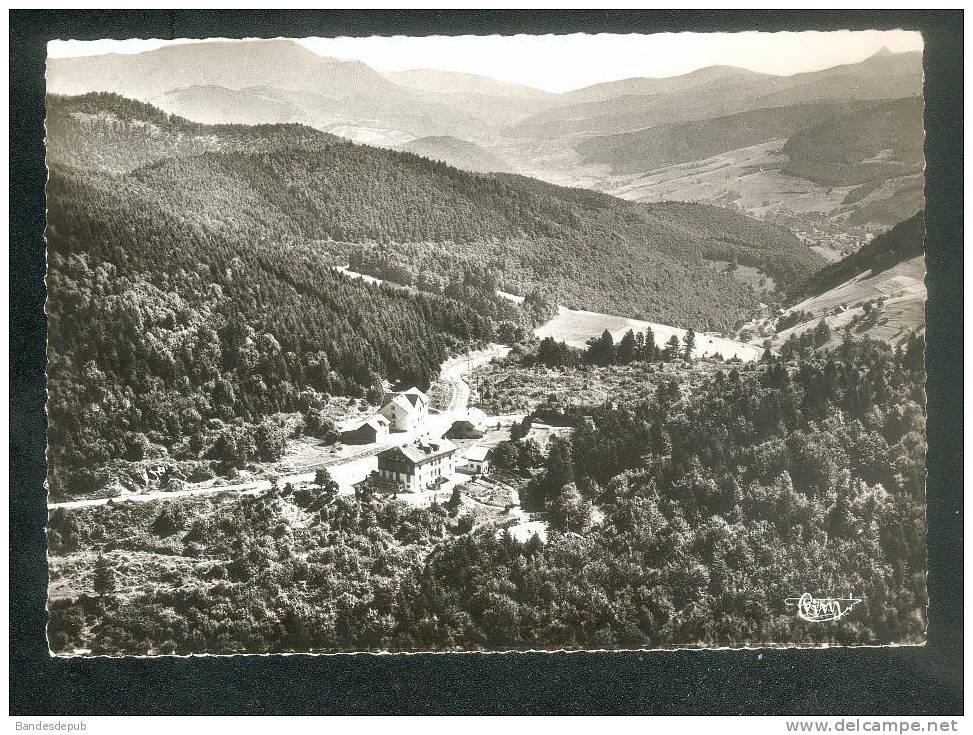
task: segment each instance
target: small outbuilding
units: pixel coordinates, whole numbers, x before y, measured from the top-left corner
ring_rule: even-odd
[[[476,474],[481,475],[489,473],[490,461],[492,454],[492,448],[477,445],[467,449],[462,456],[463,462],[457,469],[467,474]]]
[[[385,416],[377,415],[370,418],[358,426],[341,433],[341,442],[348,444],[369,444],[378,442],[386,438],[389,434],[390,422]]]
[[[472,422],[465,420],[459,420],[454,422],[444,436],[449,439],[479,439],[483,437],[483,432],[478,430]]]

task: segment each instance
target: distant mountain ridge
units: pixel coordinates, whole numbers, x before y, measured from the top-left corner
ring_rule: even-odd
[[[617,84],[622,93],[606,98],[597,97],[598,87],[581,96],[579,101],[545,110],[510,128],[508,134],[527,138],[548,136],[552,134],[592,136],[623,132],[662,124],[724,116],[764,108],[829,101],[889,99],[920,95],[922,91],[921,55],[917,52],[872,56],[862,62],[790,76],[776,76],[723,70],[712,75],[694,73],[663,84],[664,80],[639,79],[607,84],[609,88]],[[678,79],[690,86],[680,89]],[[610,107],[603,103],[611,98]]]
[[[529,99],[551,100],[559,96],[555,93],[548,92],[525,85],[500,81],[474,74],[430,69],[415,69],[406,71],[386,72],[384,76],[397,85],[408,88],[441,93],[490,95],[498,97],[521,97]]]
[[[564,104],[575,104],[597,102],[624,96],[646,96],[682,92],[715,82],[723,83],[731,79],[748,79],[769,78],[770,76],[738,67],[719,65],[698,69],[685,74],[667,77],[637,77],[601,83],[564,93],[559,100]]]
[[[177,44],[146,52],[48,60],[48,92],[71,95],[104,90],[144,101],[154,101],[168,111],[190,113],[198,119],[206,113],[171,92],[190,89],[261,90],[315,95],[302,121],[325,130],[329,117],[341,117],[344,122],[368,122],[381,129],[399,126],[415,137],[447,134],[480,143],[484,126],[506,126],[507,133],[517,136],[581,134],[600,135],[685,120],[704,119],[756,109],[829,100],[898,98],[922,93],[921,56],[917,53],[877,54],[861,62],[803,74],[775,76],[727,66],[707,67],[674,77],[617,80],[558,94],[471,74],[425,69],[380,73],[361,62],[320,57],[297,42],[281,40]],[[252,123],[243,98],[208,116],[227,118],[227,122]],[[404,128],[422,118],[440,121],[440,130]],[[264,111],[263,117],[283,118],[295,112],[289,107],[284,111]],[[291,98],[290,105],[307,106]],[[205,103],[218,106],[219,98]]]
[[[263,41],[220,41],[171,45],[135,54],[108,54],[100,56],[47,59],[48,92],[68,95],[96,91],[115,92],[124,96],[145,101],[175,89],[198,86],[216,86],[231,89],[266,87],[324,94],[340,100],[358,94],[392,93],[397,88],[365,63],[322,57],[290,40],[267,40]]]
[[[244,126],[205,126],[167,115],[147,105],[110,95],[90,95],[79,98],[52,97],[49,101],[49,166],[73,187],[122,188],[136,198],[165,201],[166,210],[232,237],[245,235],[267,243],[318,241],[336,263],[347,262],[350,244],[358,243],[371,253],[364,259],[405,279],[427,273],[450,281],[475,268],[490,268],[504,290],[522,293],[541,286],[569,305],[644,316],[654,321],[712,329],[726,328],[757,303],[750,288],[704,262],[736,259],[767,271],[781,284],[796,283],[823,263],[789,232],[724,210],[697,205],[640,205],[582,189],[566,189],[524,177],[471,175],[419,156],[359,145],[298,125]],[[136,144],[141,138],[154,141],[151,148]]]
[[[729,66],[707,67],[674,77],[622,79],[558,94],[471,74],[427,69],[380,73],[363,63],[321,57],[295,41],[184,43],[138,54],[48,60],[49,92],[71,94],[105,90],[151,103],[168,112],[205,124],[301,124],[369,145],[412,151],[472,171],[515,171],[555,183],[595,188],[635,199],[661,201],[668,198],[732,206],[762,218],[782,208],[798,217],[797,230],[812,228],[815,211],[829,217],[829,227],[881,229],[922,207],[922,129],[913,122],[921,112],[922,54],[881,52],[858,63],[789,76],[775,76]],[[904,117],[894,105],[889,117],[840,113],[849,106],[908,99]],[[659,174],[673,184],[631,179],[645,171],[698,162],[698,176],[673,170]],[[714,178],[709,158],[736,150],[730,158],[735,175],[722,181]],[[755,155],[749,148],[780,140],[788,146],[785,155],[772,146]],[[830,105],[840,112],[833,122],[820,112]],[[749,179],[753,172],[781,171],[787,180],[768,174]],[[869,142],[883,138],[883,147],[869,152]],[[834,186],[849,187],[855,191],[834,192]],[[754,160],[754,168],[736,162]]]
[[[509,125],[539,110],[553,95],[521,85],[504,83],[476,75],[420,70],[383,75],[362,62],[321,57],[292,40],[177,44],[146,52],[48,60],[47,76],[48,93],[74,95],[95,92],[111,92],[158,105],[163,109],[199,122],[257,124],[275,121],[298,121],[326,131],[339,128],[352,137],[371,143],[382,139],[372,131],[386,131],[392,141],[435,135],[454,135],[465,140],[484,135],[484,127]]]

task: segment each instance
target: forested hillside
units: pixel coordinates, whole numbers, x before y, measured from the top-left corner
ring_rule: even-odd
[[[520,542],[490,526],[471,532],[449,504],[418,508],[386,498],[329,497],[316,488],[282,488],[257,497],[122,504],[53,513],[51,520],[52,590],[50,639],[56,652],[83,645],[96,654],[369,650],[511,649],[921,643],[925,636],[925,401],[922,339],[914,339],[900,352],[872,342],[778,360],[671,375],[650,394],[640,391],[618,396],[614,405],[574,407],[568,415],[577,427],[572,438],[552,440],[547,456],[526,457],[530,494],[549,511],[548,538]],[[849,617],[828,625],[803,622],[785,602],[809,590],[862,599]]]
[[[209,126],[192,123],[116,95],[95,94],[77,98],[49,98],[50,403],[52,491],[86,493],[104,481],[104,463],[169,455],[181,461],[226,461],[242,466],[252,457],[280,453],[279,428],[262,428],[262,448],[250,450],[258,422],[278,411],[309,410],[331,394],[379,399],[384,379],[426,386],[451,348],[515,333],[552,315],[555,301],[706,329],[726,328],[756,302],[749,288],[705,264],[704,258],[754,263],[787,285],[806,278],[819,262],[786,231],[718,210],[692,205],[637,205],[582,190],[570,190],[515,176],[477,176],[410,154],[360,146],[302,126]],[[350,258],[360,267],[429,293],[370,288],[333,272]],[[495,295],[496,287],[530,296],[523,309]]]
[[[48,96],[46,144],[48,163],[117,174],[129,173],[139,168],[173,158],[197,156],[206,152],[267,152],[283,145],[307,145],[339,140],[333,136],[300,125],[203,125],[164,112],[148,104],[107,93],[94,93],[75,97]]]
[[[316,243],[288,237],[280,217],[247,217],[245,210],[185,206],[187,192],[178,186],[152,188],[138,174],[124,176],[84,171],[52,161],[48,187],[49,403],[51,490],[53,497],[88,494],[106,482],[108,462],[171,457],[192,472],[215,463],[235,468],[255,459],[275,459],[283,444],[282,428],[265,417],[280,411],[310,411],[334,394],[380,400],[385,379],[427,386],[451,349],[493,338],[495,321],[487,314],[447,297],[367,286],[335,273],[331,256]],[[205,202],[207,189],[197,189],[194,194]]]
[[[643,172],[673,164],[699,160],[717,154],[777,139],[787,139],[799,131],[824,122],[838,123],[851,113],[875,108],[873,102],[842,103],[795,105],[749,111],[729,116],[659,125],[642,130],[585,139],[576,147],[585,162],[608,164],[616,174]]]
[[[924,209],[864,245],[860,250],[838,262],[827,266],[814,274],[803,289],[804,293],[817,294],[832,288],[869,269],[873,275],[888,269],[899,263],[924,253]]]
[[[538,285],[568,305],[708,330],[727,328],[755,305],[757,299],[748,286],[704,264],[704,259],[736,260],[768,272],[785,291],[823,263],[786,230],[702,206],[660,204],[649,207],[582,190],[565,189],[515,175],[478,176],[414,155],[360,146],[300,126],[228,127],[196,125],[111,96],[87,96],[81,99],[51,98],[52,117],[58,116],[67,144],[52,145],[51,162],[100,165],[113,172],[129,171],[123,180],[165,197],[168,207],[228,234],[277,240],[359,243],[376,249],[381,258],[404,265],[416,277],[426,269],[439,277],[473,259],[494,273],[502,289],[523,294]],[[126,163],[132,144],[147,122],[154,127],[148,134],[163,147],[172,138],[174,154],[147,163],[147,154],[136,151]],[[106,99],[104,113],[89,111]]]
[[[811,180],[827,186],[859,185],[922,172],[924,136],[922,98],[917,96],[896,100],[888,100],[860,106],[833,120],[824,120],[801,131],[789,139],[783,150],[790,160],[781,173]]]

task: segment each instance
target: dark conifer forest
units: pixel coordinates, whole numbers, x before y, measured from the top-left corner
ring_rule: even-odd
[[[181,203],[189,194],[184,187],[151,189],[136,177],[86,171],[52,162],[48,190],[49,304],[49,403],[51,490],[54,497],[85,495],[106,481],[104,465],[113,459],[132,460],[169,456],[185,460],[214,458],[241,465],[261,454],[279,454],[279,444],[250,452],[220,451],[251,446],[263,417],[276,412],[306,410],[330,394],[380,400],[385,378],[427,387],[450,351],[493,338],[494,323],[471,307],[443,296],[364,285],[332,270],[333,255],[302,239],[272,236],[255,218],[248,228],[230,207],[195,212]],[[208,190],[198,189],[194,198],[210,202]]]
[[[196,124],[114,94],[48,99],[49,474],[51,501],[101,497],[118,474],[155,464],[182,482],[199,482],[279,460],[294,431],[334,434],[324,409],[339,398],[372,411],[392,385],[431,388],[445,359],[497,341],[514,345],[489,390],[516,395],[518,375],[545,386],[495,447],[491,483],[511,491],[501,503],[474,501],[466,484],[425,504],[371,492],[367,481],[351,492],[321,467],[310,482],[267,481],[270,489],[56,508],[49,519],[51,647],[58,653],[122,654],[624,648],[695,646],[922,643],[926,629],[924,337],[916,332],[898,348],[847,335],[835,349],[827,323],[753,363],[693,355],[696,342],[752,314],[761,296],[712,261],[751,265],[774,277],[780,300],[912,256],[922,213],[830,269],[789,231],[713,207],[681,203],[641,204],[516,176],[471,174],[415,155],[359,145],[299,125],[213,126]],[[530,334],[562,305],[682,326],[686,336],[657,341],[652,331],[594,337],[583,350]],[[807,623],[786,602],[806,592],[860,598],[856,613],[826,626]],[[515,538],[513,508],[542,517],[547,534]],[[336,270],[344,265],[391,282],[375,286]],[[605,401],[587,398],[598,380],[616,387]],[[560,381],[580,387],[568,402],[550,387]],[[553,431],[542,446],[531,433],[535,421]],[[497,291],[524,296],[519,305]]]
[[[248,426],[275,412],[306,409],[324,394],[378,399],[384,379],[427,387],[451,349],[510,335],[551,317],[556,303],[614,311],[634,311],[660,321],[709,328],[726,327],[755,301],[750,288],[703,264],[705,258],[759,263],[783,282],[796,282],[815,268],[815,258],[786,231],[713,208],[690,205],[634,205],[594,192],[559,188],[521,177],[475,176],[411,154],[360,146],[302,126],[204,126],[114,94],[49,98],[48,141],[51,488],[56,497],[84,495],[107,478],[100,468],[111,460],[168,456],[188,460],[224,455],[217,446],[249,446]],[[416,288],[408,293],[356,284],[330,270],[349,261],[363,270]],[[528,296],[521,310],[495,293],[497,287]]]
[[[925,633],[925,443],[923,345],[919,337],[898,352],[871,341],[796,360],[722,366],[688,389],[688,373],[662,381],[651,396],[625,398],[616,405],[575,408],[569,414],[577,429],[527,468],[550,516],[548,539],[520,542],[490,526],[472,530],[448,503],[417,509],[388,498],[354,499],[287,487],[253,498],[133,503],[52,514],[51,553],[81,560],[85,551],[100,550],[125,593],[92,594],[53,605],[51,638],[55,651],[90,645],[92,652],[256,652],[288,650],[397,650],[631,647],[815,643],[862,644],[921,641]],[[857,614],[834,626],[805,623],[787,607],[786,599],[825,589],[864,600]],[[85,562],[74,561],[61,574],[81,574]]]

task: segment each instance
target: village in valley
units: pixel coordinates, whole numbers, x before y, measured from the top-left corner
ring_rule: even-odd
[[[686,645],[917,643],[924,641],[925,299],[921,178],[921,53],[879,51],[855,64],[807,71],[823,99],[809,108],[799,78],[713,65],[676,76],[619,78],[554,94],[484,77],[418,70],[394,77],[282,40],[168,45],[122,58],[112,54],[48,60],[48,136],[48,636],[56,655],[657,648]],[[811,631],[773,599],[754,604],[752,589],[824,589],[835,578],[870,601],[867,615],[845,628]],[[429,120],[437,127],[402,150],[354,139],[350,125],[393,130]],[[362,102],[346,126],[323,125],[333,100]],[[490,155],[483,164],[442,155],[438,147]],[[258,97],[272,118],[250,115]],[[858,99],[884,79],[884,92]]]
[[[459,515],[467,515],[469,528],[488,523],[524,542],[536,533],[543,541],[546,529],[543,512],[527,513],[520,506],[518,484],[523,484],[523,477],[492,467],[494,448],[518,430],[543,449],[551,436],[570,432],[570,428],[525,420],[525,412],[491,415],[471,404],[469,372],[509,353],[509,347],[495,345],[447,360],[433,388],[442,396],[441,407],[434,407],[430,395],[414,386],[398,391],[389,390],[377,408],[362,401],[363,410],[375,412],[363,418],[362,409],[346,409],[355,416],[337,421],[325,439],[303,436],[290,438],[279,462],[254,466],[230,476],[195,483],[167,480],[164,467],[147,467],[144,487],[111,486],[105,489],[110,495],[50,504],[51,510],[99,506],[107,503],[173,500],[195,496],[221,497],[255,495],[273,491],[289,493],[304,488],[316,493],[343,495],[360,499],[380,496],[412,506],[448,505]]]
[[[469,515],[471,524],[492,523],[524,542],[535,532],[544,539],[545,523],[541,514],[527,514],[520,507],[516,479],[492,466],[494,447],[509,436],[511,427],[523,421],[524,415],[489,416],[480,408],[460,406],[441,411],[430,407],[430,397],[414,386],[401,392],[392,392],[376,414],[362,422],[349,425],[339,434],[341,443],[369,452],[369,457],[337,466],[328,474],[338,478],[339,492],[353,492],[360,498],[376,493],[414,505],[447,503]],[[535,436],[546,436],[566,429],[539,424],[532,430]]]
[[[319,431],[312,431],[306,416],[282,413],[275,420],[289,433],[277,461],[256,463],[199,481],[175,478],[164,466],[146,460],[139,476],[120,476],[91,498],[50,503],[50,510],[82,508],[121,502],[168,501],[195,496],[220,498],[306,490],[323,497],[344,496],[358,500],[380,497],[414,507],[447,505],[469,530],[486,524],[524,543],[536,534],[542,542],[547,536],[546,508],[521,508],[520,492],[541,469],[552,438],[570,435],[574,422],[563,414],[567,407],[613,401],[620,396],[652,392],[660,382],[672,378],[700,380],[724,363],[757,361],[765,348],[716,333],[697,333],[672,326],[561,306],[553,317],[534,329],[530,341],[546,340],[580,354],[607,338],[620,345],[637,334],[640,345],[651,334],[660,363],[588,365],[584,371],[524,367],[519,359],[511,359],[513,346],[493,343],[447,358],[427,392],[414,386],[387,386],[379,403],[333,397]],[[342,276],[374,288],[416,291],[345,267],[333,268]],[[522,456],[495,463],[493,454],[502,443],[532,456],[533,468]],[[498,296],[519,304],[524,298],[498,290]]]
[[[472,527],[490,524],[524,542],[536,533],[542,541],[546,532],[545,512],[527,512],[520,507],[519,491],[526,481],[515,467],[493,465],[495,447],[515,436],[532,440],[540,450],[546,447],[551,437],[568,433],[571,428],[529,419],[524,411],[493,415],[480,408],[481,397],[471,385],[473,371],[497,371],[496,363],[508,354],[509,347],[495,345],[446,361],[438,381],[432,386],[438,400],[414,386],[398,391],[389,391],[373,415],[343,420],[336,425],[337,440],[331,445],[319,444],[312,456],[329,456],[314,472],[273,479],[273,485],[293,484],[320,487],[331,482],[337,493],[361,498],[381,496],[413,506],[448,505]]]

